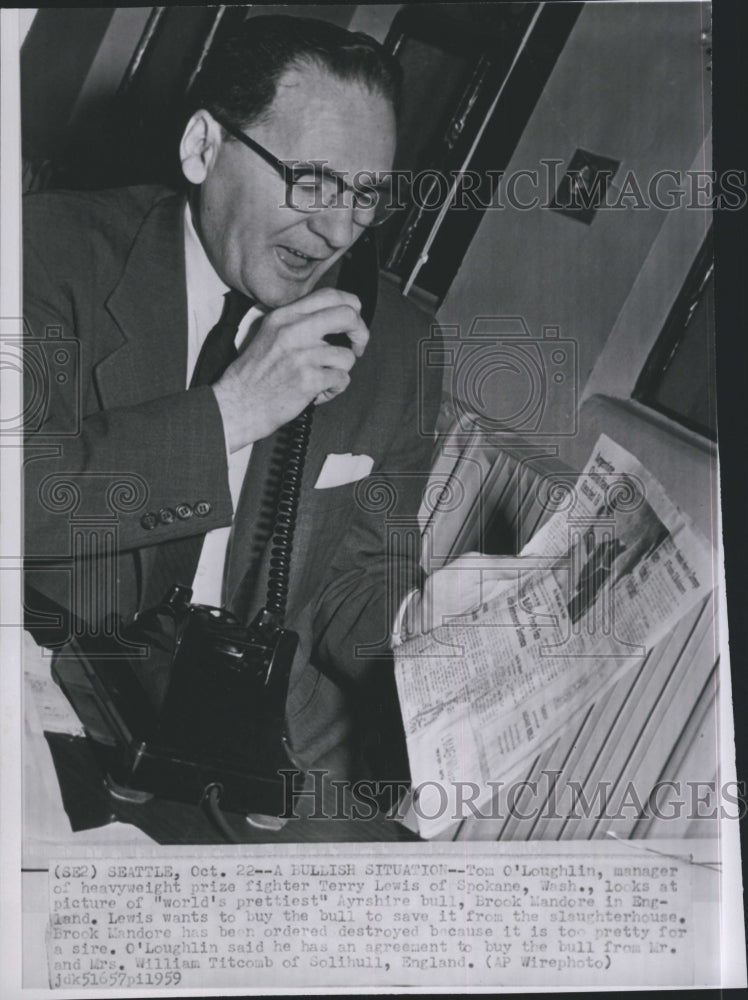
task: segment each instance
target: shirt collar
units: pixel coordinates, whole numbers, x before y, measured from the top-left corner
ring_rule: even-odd
[[[229,288],[217,274],[209,259],[194,227],[190,205],[186,202],[184,211],[185,261],[186,283],[189,297],[195,306],[212,302],[222,300]]]

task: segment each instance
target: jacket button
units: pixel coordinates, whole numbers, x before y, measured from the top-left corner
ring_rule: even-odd
[[[192,507],[188,504],[184,503],[180,503],[175,508],[177,517],[182,520],[186,520],[192,517],[193,513]]]
[[[204,517],[208,515],[212,508],[209,502],[204,500],[200,500],[194,504],[194,511],[196,515],[200,517]]]
[[[170,524],[174,522],[175,518],[175,514],[173,510],[166,507],[164,507],[159,510],[158,516],[159,520],[162,524]]]
[[[147,512],[140,518],[140,523],[143,528],[147,530],[151,530],[155,528],[158,522],[158,520],[155,514],[151,512]]]

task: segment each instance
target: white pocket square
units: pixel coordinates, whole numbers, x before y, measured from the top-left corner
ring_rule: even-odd
[[[314,487],[316,489],[324,489],[342,485],[360,480],[370,473],[374,463],[373,457],[365,455],[354,455],[350,453],[344,454],[329,454],[326,458]]]

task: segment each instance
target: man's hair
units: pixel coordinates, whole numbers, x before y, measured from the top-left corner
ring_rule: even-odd
[[[188,97],[190,112],[202,108],[222,115],[238,126],[248,126],[261,120],[274,100],[279,79],[287,69],[294,67],[317,66],[343,82],[356,82],[389,101],[397,114],[399,104],[402,74],[398,61],[372,38],[364,33],[353,33],[323,20],[279,15],[249,17],[235,30],[216,42],[208,53]]]

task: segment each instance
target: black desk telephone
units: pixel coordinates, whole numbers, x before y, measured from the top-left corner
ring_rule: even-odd
[[[143,655],[127,655],[103,638],[72,642],[73,653],[55,659],[53,672],[77,712],[113,785],[126,795],[145,793],[184,802],[199,803],[209,796],[227,810],[278,815],[284,811],[285,784],[280,771],[294,768],[285,732],[284,715],[290,672],[299,637],[284,626],[290,557],[304,461],[311,428],[312,404],[290,424],[274,528],[266,605],[248,627],[224,609],[190,604],[191,589],[176,582],[159,605],[142,613],[119,633]],[[370,324],[376,302],[378,263],[373,233],[364,233],[341,267],[338,287],[357,292],[362,302],[362,319]]]

